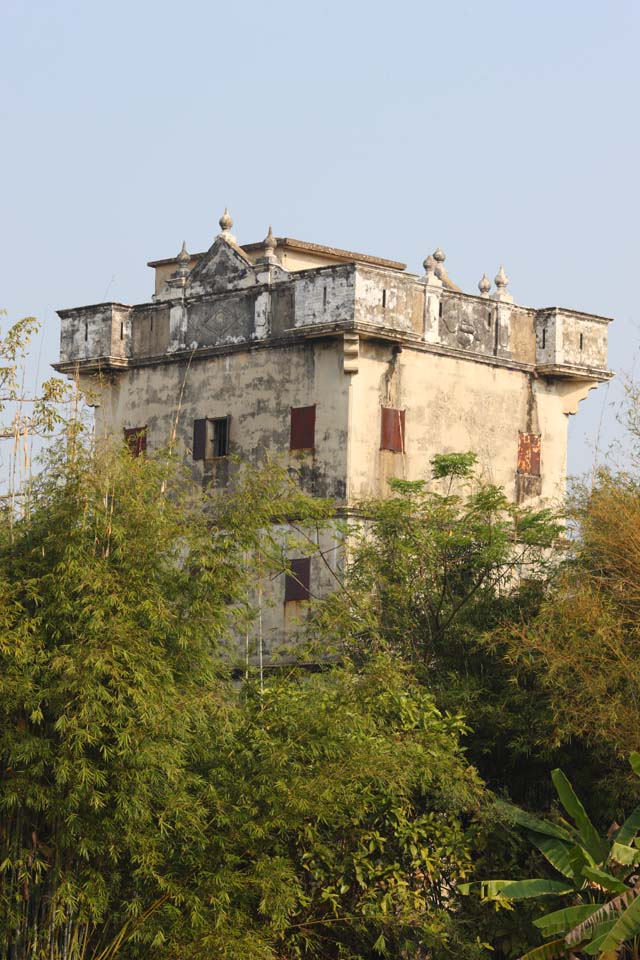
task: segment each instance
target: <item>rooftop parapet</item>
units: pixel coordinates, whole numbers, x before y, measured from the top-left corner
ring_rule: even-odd
[[[184,243],[177,257],[149,263],[156,268],[156,293],[152,302],[133,306],[109,303],[58,311],[62,322],[59,370],[70,370],[73,365],[107,368],[167,361],[186,352],[193,354],[214,349],[234,349],[249,343],[267,343],[293,338],[337,335],[354,331],[364,336],[405,341],[439,352],[534,369],[541,375],[570,379],[607,379],[607,319],[557,307],[536,310],[518,305],[507,290],[508,280],[502,265],[496,275],[494,293],[486,273],[478,285],[480,295],[463,293],[449,277],[440,247],[424,260],[425,275],[407,274],[402,263],[274,236],[270,227],[264,242],[240,247],[231,231],[233,223],[227,210],[220,220],[221,231],[206,254],[189,254]],[[312,262],[303,269],[301,258],[293,263],[293,253]],[[286,254],[291,255],[291,268],[285,268]]]

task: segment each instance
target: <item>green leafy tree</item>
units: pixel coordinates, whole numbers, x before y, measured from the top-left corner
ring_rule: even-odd
[[[391,480],[391,497],[362,504],[363,520],[353,524],[349,533],[350,555],[341,587],[321,605],[313,625],[322,645],[331,637],[338,650],[363,658],[373,649],[390,649],[400,656],[420,682],[427,686],[442,709],[466,714],[471,730],[467,743],[472,761],[494,788],[509,788],[513,798],[522,798],[544,780],[548,768],[548,747],[540,746],[552,718],[535,670],[527,662],[507,663],[493,632],[504,622],[519,622],[537,611],[556,558],[550,549],[561,530],[549,510],[533,510],[510,503],[501,488],[481,482],[474,474],[475,456],[467,453],[435,457],[432,483]]]
[[[216,814],[209,855],[212,872],[209,900],[215,905],[215,923],[207,920],[193,947],[193,956],[239,957],[334,958],[478,956],[484,952],[475,929],[460,913],[457,885],[470,871],[478,829],[476,819],[485,798],[481,783],[465,758],[458,741],[465,728],[459,718],[441,716],[428,696],[391,657],[381,655],[362,668],[346,665],[312,675],[291,675],[269,680],[263,693],[255,685],[245,687],[227,744],[204,750],[205,778],[216,790]]]
[[[484,797],[483,786],[461,749],[462,720],[441,714],[430,696],[388,654],[357,667],[348,663],[314,675],[287,674],[261,683],[234,684],[228,673],[237,637],[253,627],[250,602],[257,566],[267,574],[283,571],[281,543],[271,537],[273,520],[318,523],[327,506],[306,498],[274,467],[250,473],[235,495],[207,496],[169,459],[87,450],[74,433],[32,482],[29,511],[16,520],[4,512],[0,533],[0,957],[5,960],[104,960],[121,956],[287,958],[367,958],[389,953],[474,957],[483,951],[475,930],[460,913],[456,889],[470,871]]]
[[[593,744],[604,743],[614,756],[623,757],[630,749],[640,750],[640,710],[637,693],[640,683],[640,482],[632,475],[601,471],[592,487],[579,490],[571,512],[577,532],[569,557],[538,615],[509,634],[508,654],[512,664],[535,661],[553,707],[557,736],[566,740],[578,736]]]
[[[235,497],[209,498],[196,491],[171,460],[133,459],[125,451],[98,453],[84,449],[76,437],[49,458],[30,488],[30,511],[16,522],[6,507],[0,527],[0,924],[0,956],[13,958],[107,957],[149,923],[143,923],[163,902],[179,903],[192,887],[208,814],[205,785],[193,764],[194,752],[212,722],[223,723],[230,691],[219,679],[223,655],[235,642],[233,633],[250,621],[247,600],[252,576],[245,559],[251,550],[267,564],[274,553],[264,541],[272,518],[305,506],[276,470],[263,472],[259,486],[251,476]]]

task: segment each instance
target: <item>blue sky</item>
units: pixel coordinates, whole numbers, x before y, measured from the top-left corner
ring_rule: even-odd
[[[503,261],[517,302],[532,306],[562,305],[617,318],[610,330],[610,365],[617,372],[634,370],[640,337],[635,279],[640,250],[639,4],[635,0],[506,2],[377,2],[216,2],[3,0],[0,5],[0,304],[13,320],[35,313],[45,327],[35,351],[41,375],[56,357],[59,329],[55,309],[110,299],[139,303],[152,293],[152,275],[145,261],[175,254],[184,238],[191,251],[209,247],[225,204],[230,205],[239,243],[262,239],[270,222],[277,233],[403,260],[418,273],[425,255],[442,245],[451,277],[472,293],[484,270],[492,277]],[[570,471],[590,470],[596,444],[601,456],[615,437],[621,378],[591,394],[570,425]]]

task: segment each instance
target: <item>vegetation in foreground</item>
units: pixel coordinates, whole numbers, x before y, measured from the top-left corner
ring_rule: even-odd
[[[124,451],[87,450],[73,425],[35,482],[5,498],[0,531],[0,958],[13,960],[108,960],[116,957],[371,960],[378,957],[505,957],[637,957],[637,780],[623,758],[637,748],[638,530],[640,496],[635,473],[602,472],[571,508],[577,532],[560,561],[549,550],[558,534],[556,517],[511,507],[500,490],[476,481],[470,454],[436,458],[433,484],[396,484],[388,501],[364,505],[368,525],[351,531],[354,549],[340,589],[311,616],[312,636],[339,656],[315,675],[289,668],[261,683],[249,673],[238,683],[227,669],[235,634],[253,630],[251,554],[267,577],[283,573],[282,545],[269,539],[270,519],[294,516],[314,529],[331,515],[331,506],[304,498],[286,475],[272,466],[250,475],[236,496],[219,499],[195,489],[170,456],[133,460]],[[15,394],[24,327],[0,344],[1,376]],[[34,430],[65,426],[54,408],[61,387],[52,382],[34,407]],[[548,787],[550,770],[553,776],[563,813]]]

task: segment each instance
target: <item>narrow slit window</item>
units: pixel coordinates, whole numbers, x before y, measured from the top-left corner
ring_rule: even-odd
[[[487,325],[487,329],[491,327],[492,320],[492,316],[491,311],[488,311],[486,321]]]
[[[323,307],[326,308],[327,304],[327,290],[326,285],[323,289]]]
[[[385,407],[381,407],[381,438],[380,449],[395,452],[405,453],[405,410]]]
[[[193,445],[193,460],[207,460],[218,459],[229,455],[229,425],[230,417],[208,418],[194,420]]]
[[[144,426],[124,429],[124,439],[127,446],[132,457],[136,458],[143,455],[146,451],[147,447],[147,425]]]
[[[383,288],[382,295],[382,305],[383,309],[386,309],[387,303],[387,290]]]
[[[84,327],[84,341],[87,342],[88,340],[88,322],[85,322]]]
[[[546,327],[543,327],[542,332],[542,349],[544,350],[546,346]]]
[[[293,559],[289,561],[289,569],[286,574],[285,579],[285,602],[296,601],[305,601],[310,599],[310,557]]]
[[[124,325],[121,321],[120,326],[120,340],[123,340],[124,336]]]
[[[290,413],[290,450],[313,450],[315,447],[315,431],[316,409],[315,405],[303,407],[292,407]]]
[[[541,455],[541,437],[537,434],[520,432],[518,438],[518,449],[517,474],[540,477]]]
[[[581,352],[583,349],[583,335],[584,334],[580,333],[579,338],[579,348]]]
[[[150,332],[153,332],[153,328],[154,324],[153,319],[153,313],[150,317]]]
[[[438,312],[439,318],[442,318],[443,316],[443,304],[441,301],[439,304]]]

